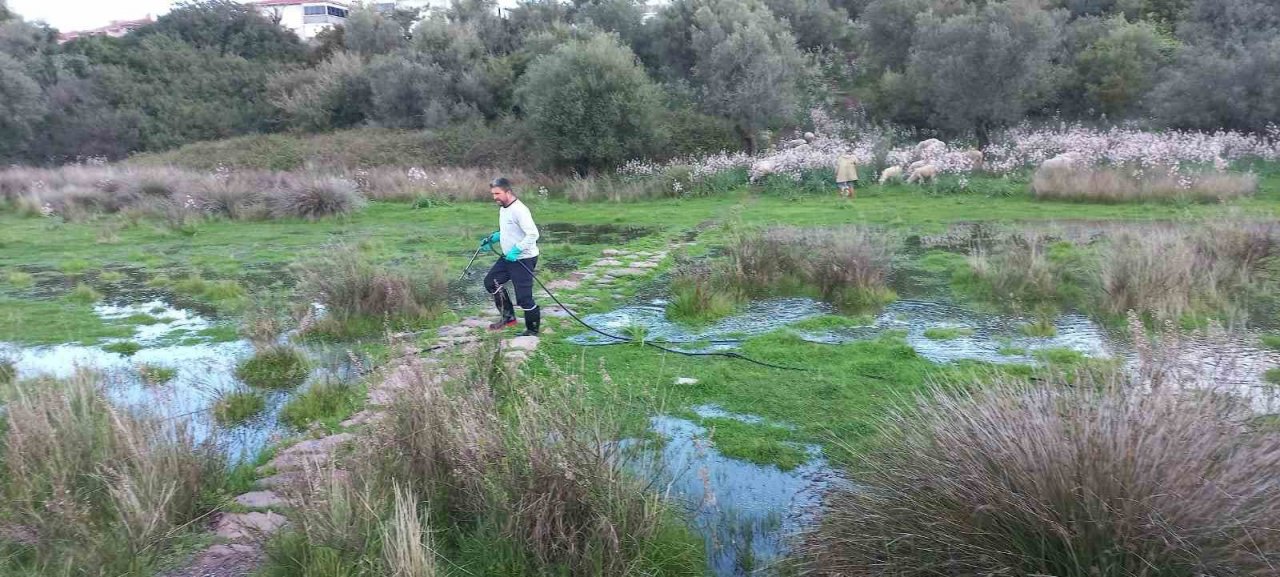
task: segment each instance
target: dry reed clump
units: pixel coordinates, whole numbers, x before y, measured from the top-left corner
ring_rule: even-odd
[[[724,279],[724,273],[720,268],[705,260],[693,260],[677,255],[675,265],[671,275],[671,285],[672,297],[667,307],[668,316],[674,319],[697,321],[713,320],[731,314],[743,301],[745,297],[740,289]]]
[[[117,408],[107,399],[98,376],[80,372],[67,380],[20,381],[6,388],[4,399],[3,457],[0,461],[0,524],[19,528],[31,537],[23,555],[11,555],[14,544],[0,540],[0,573],[59,575],[119,575],[143,570],[165,553],[211,506],[202,497],[216,492],[225,475],[225,459],[210,443],[197,444],[185,424]]]
[[[558,373],[556,386],[532,383],[515,392],[495,364],[502,362],[494,348],[476,354],[477,363],[466,377],[444,378],[420,363],[403,366],[391,377],[402,394],[393,407],[388,424],[379,434],[379,453],[389,457],[384,469],[413,486],[432,507],[432,517],[516,549],[515,555],[535,567],[565,575],[614,575],[647,574],[645,551],[658,539],[666,505],[623,471],[623,458],[617,419],[588,402],[576,378]],[[512,391],[511,398],[501,401],[498,391]]]
[[[1043,167],[1036,171],[1032,184],[1033,194],[1039,199],[1110,203],[1170,201],[1222,202],[1252,195],[1258,190],[1258,177],[1253,173],[1244,174],[1211,172],[1184,174],[1174,171],[1155,169],[1135,176],[1132,169],[1105,167]]]
[[[739,235],[728,248],[732,271],[730,279],[736,285],[749,289],[769,289],[787,291],[815,290],[820,297],[841,305],[858,307],[880,305],[896,297],[887,285],[892,266],[892,238],[886,233],[859,226],[848,226],[840,228],[812,229],[780,227]]]
[[[1206,311],[1234,313],[1242,307],[1242,299],[1260,283],[1277,280],[1267,278],[1266,266],[1280,251],[1280,226],[1273,223],[1224,222],[1210,223],[1190,231],[1176,229],[1147,231],[1141,234],[1122,232],[1113,237],[1101,256],[1100,273],[1104,310],[1117,315],[1129,310],[1136,310],[1159,319],[1177,319],[1184,315]]]
[[[864,457],[856,475],[860,486],[840,488],[826,497],[821,525],[807,535],[803,555],[812,574],[853,576],[1052,575],[1063,577],[1130,577],[1136,575],[1272,575],[1280,561],[1280,484],[1272,473],[1280,464],[1280,431],[1250,427],[1248,407],[1233,397],[1152,384],[1143,377],[1119,373],[1060,375],[1034,386],[1002,379],[966,390],[943,391],[886,417],[878,426],[883,446]]]
[[[518,169],[437,167],[423,168],[374,167],[347,172],[346,177],[358,183],[360,190],[372,200],[411,201],[422,198],[439,199],[453,201],[491,201],[489,183],[498,176],[504,176],[527,191],[549,183],[543,178],[529,175]]]
[[[318,302],[324,305],[330,322],[344,323],[359,318],[383,318],[396,321],[412,321],[432,318],[444,309],[447,283],[442,266],[436,263],[427,263],[412,270],[399,270],[374,264],[355,247],[339,243],[325,248],[317,256],[300,261],[293,266],[298,281],[296,291],[308,302]]]
[[[994,301],[1009,304],[1056,302],[1069,302],[1083,297],[1081,293],[1091,283],[1088,272],[1091,262],[1087,262],[1080,246],[1064,241],[1055,241],[1050,235],[1038,230],[1023,230],[980,243],[968,257],[970,280],[961,276],[954,280],[969,281],[969,288],[981,296]]]
[[[280,188],[267,199],[269,214],[274,218],[300,218],[308,220],[317,220],[325,217],[350,215],[364,206],[365,201],[354,182],[342,178],[322,176],[304,176],[295,178],[291,186]]]

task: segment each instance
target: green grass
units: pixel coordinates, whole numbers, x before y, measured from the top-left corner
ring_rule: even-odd
[[[234,324],[230,323],[222,323],[197,331],[196,334],[213,342],[232,342],[240,339],[238,327]]]
[[[970,328],[964,327],[932,327],[925,330],[923,334],[927,338],[931,340],[940,341],[953,340],[961,337],[973,335],[974,331]]]
[[[165,322],[161,319],[146,313],[137,313],[120,320],[124,324],[138,326],[142,326],[162,323]]]
[[[6,272],[5,279],[8,284],[20,288],[30,287],[34,282],[34,278],[32,274],[17,270]]]
[[[250,390],[224,392],[216,401],[213,408],[213,414],[216,421],[223,426],[233,426],[249,420],[253,418],[264,410],[266,405],[265,397],[259,392]]]
[[[69,276],[77,275],[90,269],[92,264],[89,260],[82,258],[75,258],[63,261],[58,264],[58,270]]]
[[[171,286],[175,293],[195,298],[214,305],[223,310],[236,310],[243,305],[246,297],[245,288],[235,280],[230,279],[216,280],[209,280],[194,274],[173,282]]]
[[[1052,337],[1057,335],[1057,330],[1051,319],[1040,319],[1019,326],[1022,333],[1028,336],[1037,337]]]
[[[809,460],[804,450],[795,444],[792,431],[783,427],[771,425],[746,423],[728,418],[709,418],[701,421],[719,451],[729,457],[763,465],[773,465],[784,471],[789,471]]]
[[[126,357],[130,357],[143,349],[143,346],[133,341],[121,341],[107,344],[101,347],[104,351],[119,354]]]
[[[1061,348],[1048,348],[1035,351],[1033,356],[1042,361],[1055,365],[1074,365],[1085,361],[1088,357],[1082,353],[1073,349]]]
[[[117,271],[103,271],[99,276],[99,281],[107,283],[117,283],[126,279],[126,275],[124,273]]]
[[[713,321],[728,316],[736,311],[743,303],[743,297],[736,291],[728,287],[716,286],[704,281],[673,282],[671,299],[665,313],[672,320],[690,323],[703,323]]]
[[[856,316],[822,315],[803,320],[788,326],[792,329],[804,332],[814,332],[835,330],[870,326],[874,323],[874,319],[868,316]]]
[[[80,343],[86,345],[95,345],[106,339],[128,338],[136,332],[132,326],[106,322],[93,312],[92,307],[86,304],[60,300],[35,300],[10,298],[0,295],[0,341],[37,345],[68,343]]]
[[[12,383],[16,377],[16,367],[13,361],[5,358],[0,358],[0,385],[6,385]]]
[[[1027,350],[1023,348],[1006,345],[1000,347],[997,352],[1003,356],[1022,356],[1027,354]]]
[[[178,372],[176,368],[158,365],[148,364],[139,364],[138,371],[144,382],[153,385],[159,385],[167,383],[176,377]]]
[[[1280,367],[1270,369],[1265,372],[1263,377],[1266,382],[1277,385],[1280,385]]]
[[[1268,335],[1262,335],[1260,338],[1260,343],[1265,347],[1276,350],[1280,350],[1280,334],[1272,334]]]
[[[288,401],[281,411],[280,418],[282,422],[296,429],[304,429],[313,423],[318,423],[330,429],[336,429],[339,423],[347,419],[363,405],[364,395],[362,388],[343,382],[325,380],[317,383]]]
[[[296,387],[304,382],[310,371],[309,362],[301,352],[295,348],[286,346],[279,346],[260,351],[237,367],[235,376],[250,386],[271,389],[286,389]]]
[[[83,304],[91,304],[100,301],[104,296],[89,285],[84,283],[78,283],[72,291],[68,294],[67,299],[72,302]]]

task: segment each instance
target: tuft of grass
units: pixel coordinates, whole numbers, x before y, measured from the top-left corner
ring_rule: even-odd
[[[172,380],[176,377],[178,372],[176,368],[149,364],[140,364],[138,367],[139,374],[144,382],[151,385],[160,385],[165,384]]]
[[[147,281],[147,286],[154,288],[164,288],[173,286],[174,282],[172,278],[165,274],[158,274]]]
[[[83,259],[72,259],[60,262],[58,266],[60,271],[67,275],[72,276],[80,274],[90,269],[93,265],[90,261]]]
[[[708,428],[710,437],[719,451],[726,456],[762,465],[773,465],[784,471],[789,471],[807,462],[809,458],[804,450],[794,443],[792,430],[777,426],[746,423],[728,418],[713,418],[702,420],[702,424]]]
[[[1260,338],[1260,342],[1263,346],[1271,349],[1280,350],[1280,334],[1273,334],[1269,335],[1262,335]]]
[[[99,281],[107,283],[117,283],[122,281],[127,277],[124,273],[117,271],[109,271],[103,271],[99,276]]]
[[[1280,367],[1267,370],[1264,374],[1263,377],[1266,382],[1277,385],[1280,385]]]
[[[887,284],[892,262],[891,236],[865,227],[849,226],[844,228],[812,229],[781,227],[737,234],[728,247],[731,274],[727,277],[734,285],[749,290],[767,290],[783,293],[812,293],[839,306],[856,309],[875,308],[897,298]]]
[[[963,327],[932,327],[925,330],[923,334],[927,339],[938,341],[953,340],[965,336],[971,336],[974,332],[971,328]]]
[[[826,496],[820,526],[808,536],[801,552],[808,573],[819,575],[895,575],[905,577],[940,575],[1034,574],[1067,577],[1126,577],[1134,575],[1269,574],[1273,571],[1280,535],[1256,528],[1280,526],[1280,493],[1274,490],[1273,470],[1280,466],[1280,430],[1251,429],[1241,417],[1253,412],[1231,395],[1191,395],[1176,382],[1155,386],[1145,377],[1122,369],[1104,374],[1048,375],[1041,385],[1013,379],[987,379],[981,386],[935,391],[926,402],[905,404],[875,424],[882,445],[859,460],[857,486],[841,486]]]
[[[234,426],[245,422],[260,414],[265,409],[266,403],[265,397],[260,392],[249,390],[240,390],[222,393],[213,404],[213,414],[216,421],[223,426]]]
[[[68,300],[78,303],[89,304],[100,301],[104,296],[91,286],[85,283],[78,283],[72,291],[67,296]]]
[[[149,314],[143,313],[137,313],[121,319],[121,323],[136,326],[140,326],[158,324],[164,322],[163,320]]]
[[[241,363],[236,370],[236,377],[250,386],[271,389],[287,389],[296,387],[304,382],[310,373],[310,364],[302,352],[293,347],[283,345],[270,347],[256,352],[254,356]]]
[[[868,316],[858,316],[822,315],[803,320],[789,326],[794,330],[810,332],[814,331],[835,330],[850,328],[865,327],[874,324],[874,319]]]
[[[739,289],[723,281],[710,265],[704,262],[688,261],[678,261],[671,282],[672,297],[667,307],[667,316],[675,320],[697,322],[705,322],[714,320],[730,315],[741,305],[745,298]]]
[[[1174,169],[1152,168],[1140,171],[1130,168],[1074,166],[1055,168],[1043,167],[1036,171],[1032,183],[1032,189],[1036,199],[1108,203],[1137,202],[1223,202],[1253,195],[1258,190],[1259,180],[1255,174],[1205,172],[1193,174],[1183,174]]]
[[[1062,366],[1079,364],[1088,358],[1084,353],[1068,348],[1056,347],[1036,350],[1033,354],[1034,357],[1044,362],[1054,365]]]
[[[1042,317],[1030,322],[1020,325],[1020,329],[1023,334],[1033,337],[1052,337],[1057,334],[1057,330],[1051,319]]]
[[[355,182],[337,177],[315,176],[293,177],[297,180],[269,198],[267,204],[270,215],[274,218],[299,218],[314,221],[325,217],[349,215],[363,207],[366,202]]]
[[[82,372],[66,380],[19,381],[4,394],[6,424],[0,430],[5,475],[0,475],[0,515],[7,528],[34,536],[25,546],[5,540],[0,558],[0,575],[135,575],[155,573],[160,563],[199,529],[193,529],[213,508],[206,496],[219,492],[227,464],[213,443],[198,442],[187,425],[137,411],[122,410],[110,404],[99,376]]]
[[[354,246],[338,244],[327,248],[319,254],[296,263],[293,268],[298,279],[297,292],[307,302],[319,302],[325,305],[327,315],[317,322],[303,321],[303,328],[322,333],[353,334],[351,327],[378,330],[387,325],[397,328],[416,328],[431,322],[444,312],[448,281],[440,264],[428,262],[409,269],[395,269],[374,264]]]
[[[1027,351],[1025,348],[1018,347],[1014,347],[1010,345],[1004,345],[999,348],[997,352],[1003,356],[1021,356],[1026,355]]]
[[[6,273],[5,277],[7,283],[15,287],[23,288],[31,286],[34,282],[34,277],[29,273],[16,270],[11,270]]]
[[[119,354],[126,357],[131,357],[139,351],[143,349],[143,346],[133,341],[118,341],[101,346],[104,351]]]
[[[301,431],[313,423],[319,423],[332,428],[358,410],[362,403],[363,397],[360,388],[345,382],[325,380],[316,383],[300,394],[296,395],[285,404],[280,415],[281,422]]]
[[[7,385],[12,383],[16,378],[16,363],[8,358],[0,358],[0,385]]]
[[[198,274],[192,274],[173,282],[172,288],[176,293],[199,299],[219,306],[234,307],[245,299],[246,293],[244,287],[234,280],[229,279],[217,280],[209,280],[202,277]]]

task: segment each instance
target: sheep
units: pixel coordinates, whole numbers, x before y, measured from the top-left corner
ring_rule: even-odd
[[[806,140],[802,138],[788,140],[783,143],[785,147],[797,147],[808,144]]]
[[[918,160],[913,162],[907,167],[906,172],[909,174],[913,172],[920,167],[930,163],[930,160]]]
[[[926,179],[932,181],[936,180],[938,170],[936,166],[932,164],[926,164],[914,170],[907,179],[907,183],[921,182]]]
[[[901,179],[903,174],[903,170],[901,166],[894,165],[884,169],[879,178],[879,184],[883,185],[886,182],[891,179]]]
[[[814,132],[805,132],[803,135],[804,140],[809,143],[812,143],[817,138]]]
[[[1073,153],[1063,153],[1042,162],[1038,171],[1047,171],[1069,170],[1081,162],[1079,156]]]
[[[969,162],[970,170],[979,170],[983,167],[984,157],[983,153],[979,150],[975,149],[970,149],[961,153]]]
[[[940,140],[931,138],[927,140],[922,141],[915,146],[914,153],[917,158],[928,159],[938,156],[946,152],[947,145]]]

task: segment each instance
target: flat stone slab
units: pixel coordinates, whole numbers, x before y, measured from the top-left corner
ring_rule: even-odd
[[[627,268],[621,268],[609,270],[605,275],[613,277],[632,276],[645,275],[648,271],[641,268],[629,267]]]
[[[328,464],[332,459],[331,455],[311,453],[294,453],[290,454],[281,454],[276,456],[265,466],[260,470],[273,470],[277,472],[296,471],[303,471],[320,467]]]
[[[256,484],[261,487],[268,489],[301,488],[305,486],[307,481],[307,472],[300,470],[289,470],[257,480]]]
[[[355,436],[349,433],[338,433],[326,437],[302,441],[281,451],[280,454],[321,454],[330,455],[340,446],[351,441],[355,440]]]
[[[490,322],[484,319],[470,318],[460,321],[459,325],[467,327],[476,328],[486,328]]]
[[[657,263],[645,261],[637,262],[631,265],[632,268],[649,269],[657,268],[659,266]]]
[[[288,523],[287,518],[282,515],[271,512],[251,512],[249,513],[227,513],[220,516],[214,527],[214,531],[217,536],[232,541],[257,541],[274,533]]]
[[[699,383],[698,379],[685,377],[680,377],[675,380],[675,385],[693,385]]]
[[[472,332],[473,327],[469,327],[461,325],[450,325],[448,326],[440,327],[438,330],[438,334],[442,337],[452,337],[470,335]]]
[[[598,260],[591,265],[594,267],[619,266],[622,264],[621,261],[614,259],[607,258]]]
[[[547,283],[547,288],[555,290],[570,290],[578,288],[582,282],[568,279],[561,279]]]
[[[165,573],[163,577],[247,577],[257,571],[265,560],[265,554],[260,545],[232,543],[214,545],[199,553],[187,566]]]
[[[242,506],[252,508],[260,508],[281,507],[289,505],[288,501],[274,492],[269,491],[253,491],[237,496],[233,501]]]
[[[602,251],[602,255],[607,257],[608,256],[615,256],[623,254],[623,251],[616,249],[606,249]]]
[[[539,342],[539,338],[535,336],[518,336],[503,342],[508,348],[517,350],[532,351],[536,349]]]
[[[545,310],[545,314],[550,317],[561,318],[566,318],[570,317],[569,311],[557,305],[558,306],[546,307]],[[546,333],[550,331],[544,328],[541,332]]]
[[[503,356],[506,361],[510,363],[517,364],[527,361],[528,355],[525,351],[519,350],[506,352]]]

